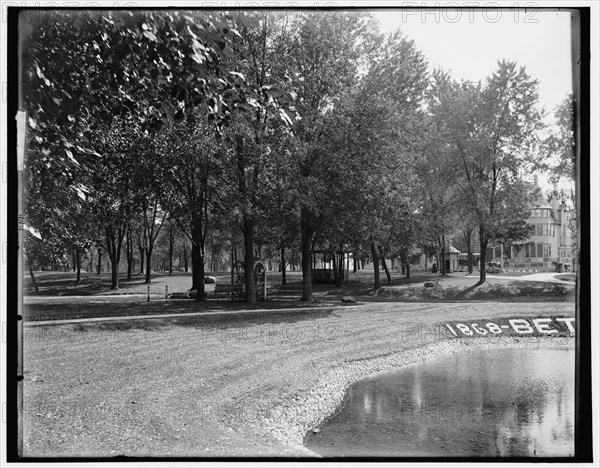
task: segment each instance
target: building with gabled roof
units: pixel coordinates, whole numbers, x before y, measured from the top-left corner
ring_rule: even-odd
[[[505,268],[524,269],[535,269],[543,271],[555,271],[576,270],[577,254],[577,245],[574,241],[576,229],[575,225],[576,211],[566,206],[553,197],[549,201],[540,196],[529,210],[528,223],[536,227],[528,240],[511,247],[509,251],[505,252],[505,258],[503,264]],[[559,191],[554,183],[554,192]]]

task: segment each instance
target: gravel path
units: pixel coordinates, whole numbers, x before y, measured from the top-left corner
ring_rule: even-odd
[[[301,445],[304,433],[323,421],[341,403],[346,387],[365,375],[473,346],[574,346],[571,338],[525,339],[520,338],[450,339],[433,327],[436,322],[485,318],[564,315],[575,316],[573,303],[379,303],[364,307],[330,309],[291,314],[271,312],[253,315],[192,317],[84,324],[25,327],[24,450],[25,456],[183,456],[206,457],[237,456],[315,456]]]

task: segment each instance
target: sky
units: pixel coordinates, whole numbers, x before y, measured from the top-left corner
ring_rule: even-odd
[[[448,9],[408,10],[380,10],[373,13],[380,23],[382,31],[391,32],[399,28],[409,37],[428,59],[431,68],[440,67],[451,72],[454,78],[475,81],[482,80],[494,71],[498,60],[507,59],[525,67],[528,73],[539,81],[540,103],[551,113],[572,89],[571,64],[571,39],[570,16],[569,12],[510,10],[475,10],[471,9],[455,10]]]

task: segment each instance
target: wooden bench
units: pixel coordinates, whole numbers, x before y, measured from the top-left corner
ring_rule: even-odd
[[[229,284],[220,284],[216,283],[215,286],[214,293],[213,291],[214,297],[216,297],[221,294],[228,296],[231,294],[231,285]]]
[[[295,295],[300,295],[300,297],[303,293],[303,290],[301,286],[297,285],[282,285],[284,286],[279,286],[276,290],[272,291],[277,293],[277,297],[280,297],[281,295],[293,297]]]
[[[190,295],[189,291],[185,291],[187,292],[176,292],[169,294],[169,299],[190,299]]]

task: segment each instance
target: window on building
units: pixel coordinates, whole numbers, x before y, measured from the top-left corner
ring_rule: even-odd
[[[543,246],[542,244],[538,244],[536,245],[537,251],[537,257],[542,257],[543,255]]]
[[[537,256],[541,256],[541,252],[542,246],[541,244],[537,245],[533,243],[527,245],[525,250],[526,258],[534,258]],[[536,255],[537,251],[539,251],[540,255]]]
[[[549,256],[549,244],[544,244],[543,255],[543,257],[548,258]]]
[[[534,235],[541,236],[547,236],[554,237],[555,235],[555,227],[554,225],[542,224],[536,224],[535,226],[535,230]]]
[[[545,208],[539,208],[537,209],[531,209],[530,212],[530,217],[537,218],[545,218],[552,217],[553,219],[554,215],[553,210]]]

